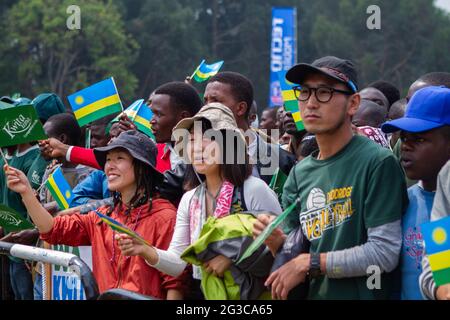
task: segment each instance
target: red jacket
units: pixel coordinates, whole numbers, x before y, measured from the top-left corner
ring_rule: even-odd
[[[170,158],[170,154],[169,152],[165,152],[166,144],[162,143],[158,144],[157,143],[157,148],[158,152],[156,162],[156,169],[162,173],[166,172],[165,171],[173,169],[171,166]]]
[[[79,164],[85,165],[96,169],[103,170],[99,165],[94,154],[94,153],[93,149],[90,149],[74,146],[70,154],[70,162],[74,163]]]
[[[145,260],[138,256],[128,257],[122,256],[120,250],[117,245],[117,241],[113,240],[114,231],[106,224],[93,211],[85,215],[75,214],[55,217],[52,230],[46,234],[41,234],[41,238],[51,244],[63,244],[71,246],[77,246],[92,245],[93,274],[97,281],[100,292],[115,288],[122,288],[165,300],[168,289],[176,289],[184,291],[185,286],[184,281],[185,274],[177,278],[162,273],[146,264]],[[164,199],[153,199],[151,210],[149,212],[149,203],[132,210],[130,215],[125,215],[123,208],[117,209],[111,214],[112,218],[134,230],[154,246],[161,249],[168,249],[173,234],[176,218],[176,209],[170,202]],[[101,207],[98,212],[106,214],[107,208]]]

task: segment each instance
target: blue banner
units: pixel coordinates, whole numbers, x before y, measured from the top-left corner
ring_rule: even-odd
[[[270,71],[270,82],[269,105],[270,107],[283,104],[281,93],[280,83],[278,79],[278,72],[289,70],[297,61],[297,12],[295,7],[272,7],[272,29],[271,48]]]

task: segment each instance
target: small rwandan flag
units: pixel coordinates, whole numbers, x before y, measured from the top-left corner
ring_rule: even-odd
[[[47,187],[56,201],[60,209],[68,209],[73,199],[73,195],[72,190],[70,186],[64,177],[60,167],[58,167],[50,176],[47,181],[46,184]]]
[[[427,223],[421,226],[423,236],[425,243],[425,251],[428,256],[433,276],[437,286],[439,286],[450,283],[450,216],[433,222]]]
[[[82,126],[114,113],[119,112],[123,110],[121,101],[113,78],[109,78],[68,96],[68,99],[79,125]]]
[[[244,260],[252,255],[264,242],[272,233],[286,218],[296,207],[299,202],[299,199],[296,199],[283,213],[278,216],[268,225],[266,227],[253,241],[248,247],[240,258],[236,264],[240,263]]]
[[[153,116],[153,114],[149,106],[145,105],[144,98],[136,101],[124,111],[133,123],[137,126],[138,130],[144,133],[150,137],[150,138],[155,139],[152,131],[150,122]],[[111,122],[113,123],[119,121],[120,114]]]
[[[110,226],[113,230],[117,232],[126,234],[133,238],[137,240],[142,244],[150,245],[148,242],[135,232],[119,222],[112,218],[103,214],[102,214],[96,210],[95,211],[96,213],[103,222]]]
[[[202,61],[195,71],[191,77],[192,78],[196,80],[198,82],[203,82],[207,80],[213,76],[218,73],[224,62],[225,61],[221,61],[211,64],[212,65],[207,65],[203,59]]]
[[[282,96],[284,104],[286,111],[291,112],[298,131],[305,130],[305,129],[299,108],[298,101],[295,96],[293,89],[293,84],[287,81],[285,77],[286,75],[286,71],[279,71],[278,74],[280,85],[282,92]]]
[[[279,169],[281,168],[277,168],[274,175],[273,175],[270,183],[269,186],[277,195],[280,201],[283,192],[283,188],[286,181],[288,177],[285,173]]]

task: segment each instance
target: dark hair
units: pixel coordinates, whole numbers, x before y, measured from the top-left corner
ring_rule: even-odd
[[[310,155],[315,151],[319,149],[315,135],[313,134],[307,133],[303,138],[301,142],[301,147],[300,152],[301,156],[306,157]]]
[[[243,141],[235,135],[226,134],[226,130],[220,130],[219,133],[221,134],[223,143],[220,147],[221,147],[222,164],[220,164],[220,173],[223,179],[231,183],[237,187],[241,187],[252,172],[252,166],[249,161],[249,157],[247,152],[247,148],[244,141]],[[187,164],[184,186],[186,191],[191,190],[201,184],[193,168],[192,164]],[[212,127],[210,121],[206,119],[201,119],[202,125],[202,133],[213,128]],[[238,163],[239,156],[244,156],[244,163]],[[205,182],[205,175],[198,174],[201,180]],[[227,152],[227,148],[231,146],[234,152]],[[230,155],[234,155],[231,164],[229,159]],[[239,150],[243,151],[243,154],[239,153]]]
[[[388,113],[388,118],[392,120],[397,119],[404,116],[405,110],[406,110],[407,102],[406,98],[403,98],[393,103]]]
[[[135,180],[136,178],[136,192],[130,201],[131,207],[130,209],[138,207],[148,202],[152,205],[152,200],[154,196],[157,191],[155,182],[154,181],[154,170],[149,166],[141,161],[134,158],[133,161]],[[119,192],[112,192],[113,198],[113,206],[108,210],[108,215],[110,215],[114,209],[119,205],[122,200]]]
[[[360,117],[364,118],[369,125],[373,127],[380,127],[382,123],[386,121],[387,115],[387,110],[376,103],[372,101],[364,99],[362,99],[357,113]]]
[[[191,85],[187,84],[183,82],[170,82],[162,85],[157,88],[154,92],[154,94],[164,94],[170,96],[170,100],[172,105],[180,110],[189,112],[190,117],[194,115],[199,111],[203,104],[201,99],[198,93],[195,88]]]
[[[252,103],[251,108],[250,106],[250,111],[253,111],[256,115],[258,110],[258,109],[256,101],[254,100]]]
[[[450,88],[450,73],[444,72],[432,72],[421,76],[417,81],[421,81],[432,86],[444,86],[448,88]]]
[[[400,92],[397,87],[392,84],[392,83],[382,80],[378,80],[368,85],[367,87],[371,87],[375,88],[379,90],[385,95],[389,102],[390,107],[392,104],[400,99]]]
[[[264,112],[269,111],[275,119],[276,121],[277,114],[279,107],[280,106],[276,106],[272,107],[267,107],[261,112]]]
[[[51,116],[47,121],[47,123],[51,123],[53,126],[52,131],[57,135],[66,134],[68,141],[67,143],[70,145],[80,146],[80,137],[82,133],[81,129],[76,119],[73,114],[69,113],[62,113]]]
[[[231,87],[231,92],[235,99],[239,102],[244,101],[247,105],[247,109],[245,115],[247,119],[254,100],[253,86],[251,82],[248,78],[241,74],[234,72],[227,71],[218,73],[214,76],[209,79],[208,83],[217,82],[227,84]]]

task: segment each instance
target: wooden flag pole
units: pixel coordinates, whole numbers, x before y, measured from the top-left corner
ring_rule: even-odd
[[[201,66],[205,61],[204,58],[201,63],[199,65],[195,70],[191,76],[190,79],[192,79]]]

